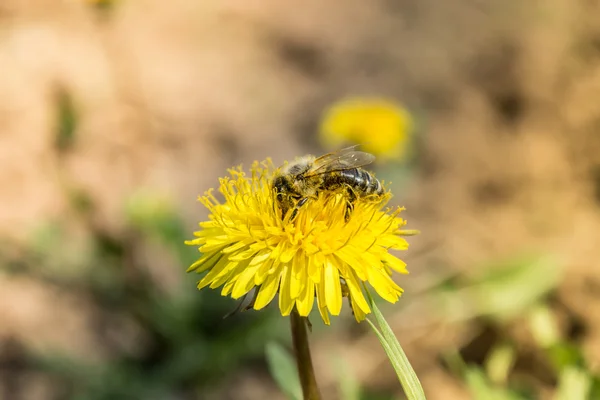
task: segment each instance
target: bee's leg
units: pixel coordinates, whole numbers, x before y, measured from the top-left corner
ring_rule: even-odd
[[[275,197],[276,201],[273,204],[273,210],[277,216],[280,212],[282,214],[281,215],[282,220],[285,216],[287,210],[286,209],[284,202],[284,198],[282,193],[278,192]]]
[[[357,197],[355,193],[352,189],[353,188],[348,188],[348,194],[346,204],[345,217],[345,221],[348,222],[353,211],[354,207],[354,202],[356,201]]]
[[[355,316],[355,314],[352,300],[350,296],[348,296],[348,304],[351,311],[351,314],[354,318]]]
[[[304,205],[309,199],[309,197],[305,197],[301,199],[297,202],[296,208],[298,208]]]
[[[254,304],[257,298],[259,290],[259,288],[258,287],[253,289],[252,299],[249,303],[245,305],[245,304],[248,294],[243,295],[241,299],[238,304],[234,310],[226,314],[223,318],[225,319],[230,317],[238,313],[238,312],[242,312],[247,311],[254,307]]]
[[[256,287],[255,289],[254,287],[254,292],[251,300],[249,304],[245,307],[244,307],[242,311],[247,311],[253,308],[256,300],[258,296],[259,290],[260,287]]]
[[[290,221],[292,221],[297,215],[299,208],[303,206],[309,199],[308,197],[303,197],[305,198],[302,198],[297,202],[295,207],[290,218]]]
[[[345,279],[340,277],[340,281],[342,292],[342,297],[346,297],[348,300],[348,302],[352,315],[355,316],[353,303],[348,286]]]
[[[350,218],[353,211],[354,206],[352,202],[348,202],[346,207],[345,214],[345,222],[348,222]]]
[[[309,321],[309,317],[306,317],[306,325],[310,333],[312,333],[312,324],[310,320]]]
[[[244,301],[247,295],[243,295],[241,300],[239,302],[235,309],[225,315],[223,318],[224,319],[228,318],[241,311],[244,303]]]
[[[277,193],[276,200],[274,203],[274,210],[277,215],[280,215],[282,220],[284,220],[290,209],[296,205],[295,197],[289,195],[281,193]]]

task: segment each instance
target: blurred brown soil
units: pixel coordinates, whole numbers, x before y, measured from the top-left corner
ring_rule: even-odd
[[[584,349],[595,367],[600,361],[599,271],[600,248],[600,3],[591,1],[406,1],[361,1],[249,2],[141,1],[117,2],[112,10],[97,10],[90,2],[9,0],[0,5],[0,176],[1,188],[0,231],[9,243],[26,243],[46,220],[70,219],[74,214],[72,192],[83,193],[93,201],[92,224],[117,236],[126,229],[122,206],[131,195],[146,188],[174,199],[192,228],[203,212],[194,199],[213,184],[228,166],[271,156],[278,162],[314,149],[314,132],[321,108],[343,95],[378,94],[398,98],[426,118],[418,176],[406,197],[410,226],[420,228],[426,241],[440,244],[435,251],[409,265],[415,276],[435,258],[451,269],[472,275],[472,265],[525,250],[542,250],[557,255],[567,268],[557,298],[585,323]],[[0,337],[16,338],[39,348],[56,348],[102,361],[111,358],[110,351],[102,346],[89,319],[98,311],[84,293],[56,293],[33,278],[1,277]],[[470,326],[446,326],[433,335],[412,327],[413,320],[402,320],[401,327],[417,370],[432,399],[464,398],[466,390],[440,367],[436,358],[440,351],[473,336]],[[363,383],[390,386],[395,379],[370,337],[338,343]],[[57,98],[67,92],[75,105],[79,121],[68,148],[57,149]],[[326,337],[315,345],[323,350],[317,358],[328,391],[335,379],[326,360],[333,339]],[[257,386],[255,398],[266,398],[260,383],[267,379],[243,373],[237,379]],[[73,236],[89,234],[73,216]],[[157,263],[162,275],[178,275]],[[408,299],[411,277],[405,279]],[[78,241],[68,251],[85,251],[77,247]]]

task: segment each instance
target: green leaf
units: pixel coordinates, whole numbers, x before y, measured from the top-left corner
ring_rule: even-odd
[[[269,342],[266,346],[265,353],[271,374],[282,391],[286,394],[289,399],[296,400],[302,400],[302,390],[296,365],[293,357],[282,346],[275,342]]]
[[[391,328],[377,307],[367,288],[365,287],[371,307],[379,328],[367,317],[367,321],[374,331],[382,345],[397,375],[406,395],[409,400],[426,399],[423,389],[417,376],[393,332]]]

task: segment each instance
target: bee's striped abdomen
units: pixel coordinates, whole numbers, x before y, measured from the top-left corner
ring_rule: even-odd
[[[323,184],[323,189],[339,187],[339,186],[346,185],[352,188],[355,192],[355,194],[360,196],[374,194],[383,194],[383,189],[381,183],[367,171],[362,169],[355,168],[353,169],[345,170],[328,174],[324,177]]]

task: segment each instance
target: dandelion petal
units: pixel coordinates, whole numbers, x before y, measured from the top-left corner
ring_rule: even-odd
[[[339,272],[336,266],[327,257],[324,268],[324,275],[325,297],[327,308],[332,315],[340,315],[342,304],[342,299],[340,279]]]
[[[272,301],[276,293],[279,286],[280,278],[280,274],[272,274],[267,277],[265,281],[260,287],[260,289],[254,304],[254,309],[259,310],[263,308]]]
[[[237,282],[236,282],[231,295],[232,298],[237,299],[248,293],[254,286],[254,276],[258,267],[254,266],[247,266],[239,275]]]
[[[351,276],[346,277],[345,279],[351,295],[352,300],[355,310],[358,306],[365,314],[371,312],[370,306],[368,304],[363,294],[357,277],[355,273],[351,271]]]
[[[284,265],[282,273],[282,278],[280,286],[279,301],[280,312],[285,316],[289,315],[293,309],[294,303],[293,299],[291,298],[290,289],[291,273],[291,269],[288,265]]]
[[[303,288],[302,292],[296,301],[296,306],[300,315],[303,316],[308,316],[313,307],[315,296],[315,286],[313,282],[308,278],[307,281]]]

